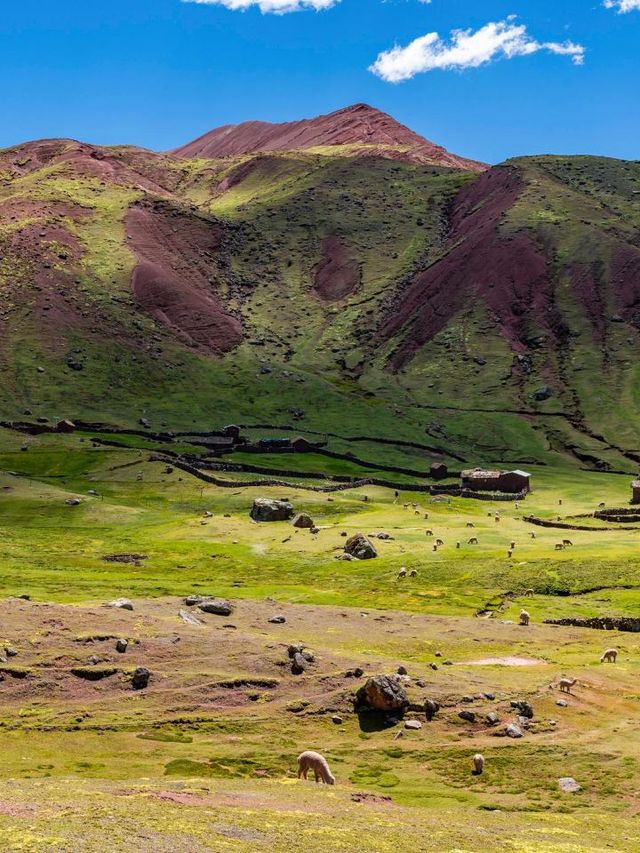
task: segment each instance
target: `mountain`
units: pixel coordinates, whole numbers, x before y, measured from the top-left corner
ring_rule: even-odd
[[[299,430],[406,442],[404,447],[435,446],[468,461],[559,462],[633,472],[640,458],[638,350],[640,345],[640,163],[593,157],[529,156],[481,171],[422,161],[396,124],[361,122],[373,135],[348,130],[372,112],[356,106],[332,117],[278,131],[271,142],[291,149],[264,150],[264,135],[229,132],[234,145],[211,157],[156,153],[129,146],[105,148],[69,140],[41,140],[0,151],[0,420],[60,416],[132,426],[141,416],[164,429],[209,429],[230,422],[292,426]],[[403,156],[388,156],[395,145]]]
[[[213,130],[172,152],[174,156],[207,159],[234,156],[251,153],[289,151],[327,147],[348,146],[367,154],[373,153],[410,162],[439,165],[482,172],[487,166],[455,155],[415,133],[386,114],[365,104],[356,104],[329,114],[314,118],[278,124],[256,121],[250,121],[235,125],[227,125]]]

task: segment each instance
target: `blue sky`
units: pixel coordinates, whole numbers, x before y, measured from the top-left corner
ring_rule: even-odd
[[[640,0],[598,0],[332,0],[286,0],[292,5],[328,5],[322,12],[308,8],[281,14],[262,13],[253,0],[208,0],[188,3],[178,0],[23,0],[3,5],[0,28],[0,147],[39,137],[68,136],[102,144],[131,143],[159,150],[181,144],[217,125],[253,118],[278,121],[314,115],[363,101],[383,109],[417,131],[457,153],[491,162],[526,153],[590,153],[640,159]],[[284,0],[259,0],[265,8]],[[226,8],[248,4],[247,11]],[[470,34],[450,35],[460,29]]]

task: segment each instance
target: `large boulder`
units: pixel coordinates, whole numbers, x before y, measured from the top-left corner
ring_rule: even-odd
[[[403,713],[409,705],[409,700],[398,676],[377,675],[369,678],[363,686],[356,692],[355,704],[356,710],[367,709],[381,711],[387,713]]]
[[[233,612],[234,607],[232,603],[226,599],[216,598],[206,600],[197,605],[202,612],[215,615],[228,616]]]
[[[377,557],[377,551],[369,539],[364,534],[360,533],[348,538],[344,546],[344,551],[351,556],[361,560],[371,559]]]
[[[288,501],[265,498],[258,498],[254,500],[250,515],[254,521],[261,522],[288,521],[294,514],[294,508]]]

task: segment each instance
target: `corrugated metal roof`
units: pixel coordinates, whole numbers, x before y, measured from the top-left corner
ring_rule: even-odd
[[[532,475],[531,474],[522,470],[517,469],[510,472],[508,472],[514,474],[528,478]]]

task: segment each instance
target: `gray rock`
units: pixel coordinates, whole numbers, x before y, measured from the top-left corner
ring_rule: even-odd
[[[514,700],[516,701],[511,701],[511,707],[518,711],[519,715],[525,718],[529,719],[533,719],[534,713],[532,706],[528,702],[519,700]]]
[[[424,704],[424,708],[426,719],[430,722],[434,717],[440,709],[439,703],[434,700],[427,698]]]
[[[227,616],[233,612],[234,607],[230,601],[218,598],[204,600],[198,606],[201,611],[207,613],[216,615]]]
[[[577,793],[582,790],[581,786],[577,783],[575,779],[571,777],[563,777],[558,779],[558,783],[560,790],[566,793]]]
[[[66,499],[64,503],[68,506],[77,506],[81,504],[81,500],[77,498],[73,498],[69,499]]]
[[[565,700],[563,699],[560,699],[556,700],[556,705],[563,708],[568,707],[569,703]]]
[[[128,640],[121,638],[116,641],[116,651],[121,654],[126,652],[128,647]]]
[[[134,671],[131,682],[133,689],[137,690],[144,689],[148,686],[150,675],[150,671],[145,667],[139,667]]]
[[[124,598],[119,598],[111,602],[110,602],[108,606],[113,608],[120,609],[124,609],[129,611],[133,611],[134,609],[132,602],[128,599]]]
[[[336,556],[336,559],[340,561],[354,561],[358,558],[356,558],[350,554],[344,553]]]
[[[356,710],[367,708],[389,713],[398,711],[402,714],[409,705],[408,697],[398,677],[396,676],[377,675],[369,678],[363,686],[356,692],[355,703]]]
[[[476,720],[477,716],[475,712],[468,710],[463,710],[458,713],[458,717],[463,720],[467,722],[474,723]]]
[[[293,519],[292,523],[295,528],[305,529],[309,529],[315,527],[312,517],[305,513],[300,513]]]
[[[8,646],[4,648],[5,655],[9,658],[14,657],[18,655],[18,651],[12,647]]]
[[[188,624],[202,626],[204,623],[194,615],[188,611],[180,610],[179,614],[183,621]]]
[[[486,721],[491,725],[496,725],[499,721],[499,717],[497,713],[493,712],[489,712],[486,716]]]
[[[372,559],[378,556],[376,549],[368,538],[364,534],[360,533],[348,538],[344,546],[344,552],[361,560]]]
[[[286,620],[285,616],[281,615],[276,615],[268,619],[268,622],[274,624],[283,624],[287,621]]]
[[[506,736],[510,737],[515,739],[523,737],[523,733],[521,729],[515,724],[513,723],[506,726],[505,731]]]
[[[406,675],[409,673],[404,665],[400,665],[397,669],[397,674],[400,675]]]
[[[186,597],[184,601],[187,606],[194,606],[200,603],[205,600],[203,596],[197,594],[193,594]]]
[[[293,656],[292,661],[291,668],[292,674],[302,674],[306,670],[306,666],[307,662],[302,654],[297,651]]]
[[[406,721],[405,722],[405,729],[414,730],[419,730],[422,728],[422,724],[419,720],[411,719]]]
[[[294,514],[294,507],[287,501],[264,498],[255,499],[249,516],[255,521],[260,522],[265,522],[286,521],[291,519]]]
[[[339,725],[343,723],[343,719],[341,716],[337,715],[334,714],[331,718],[333,723],[337,725]]]

